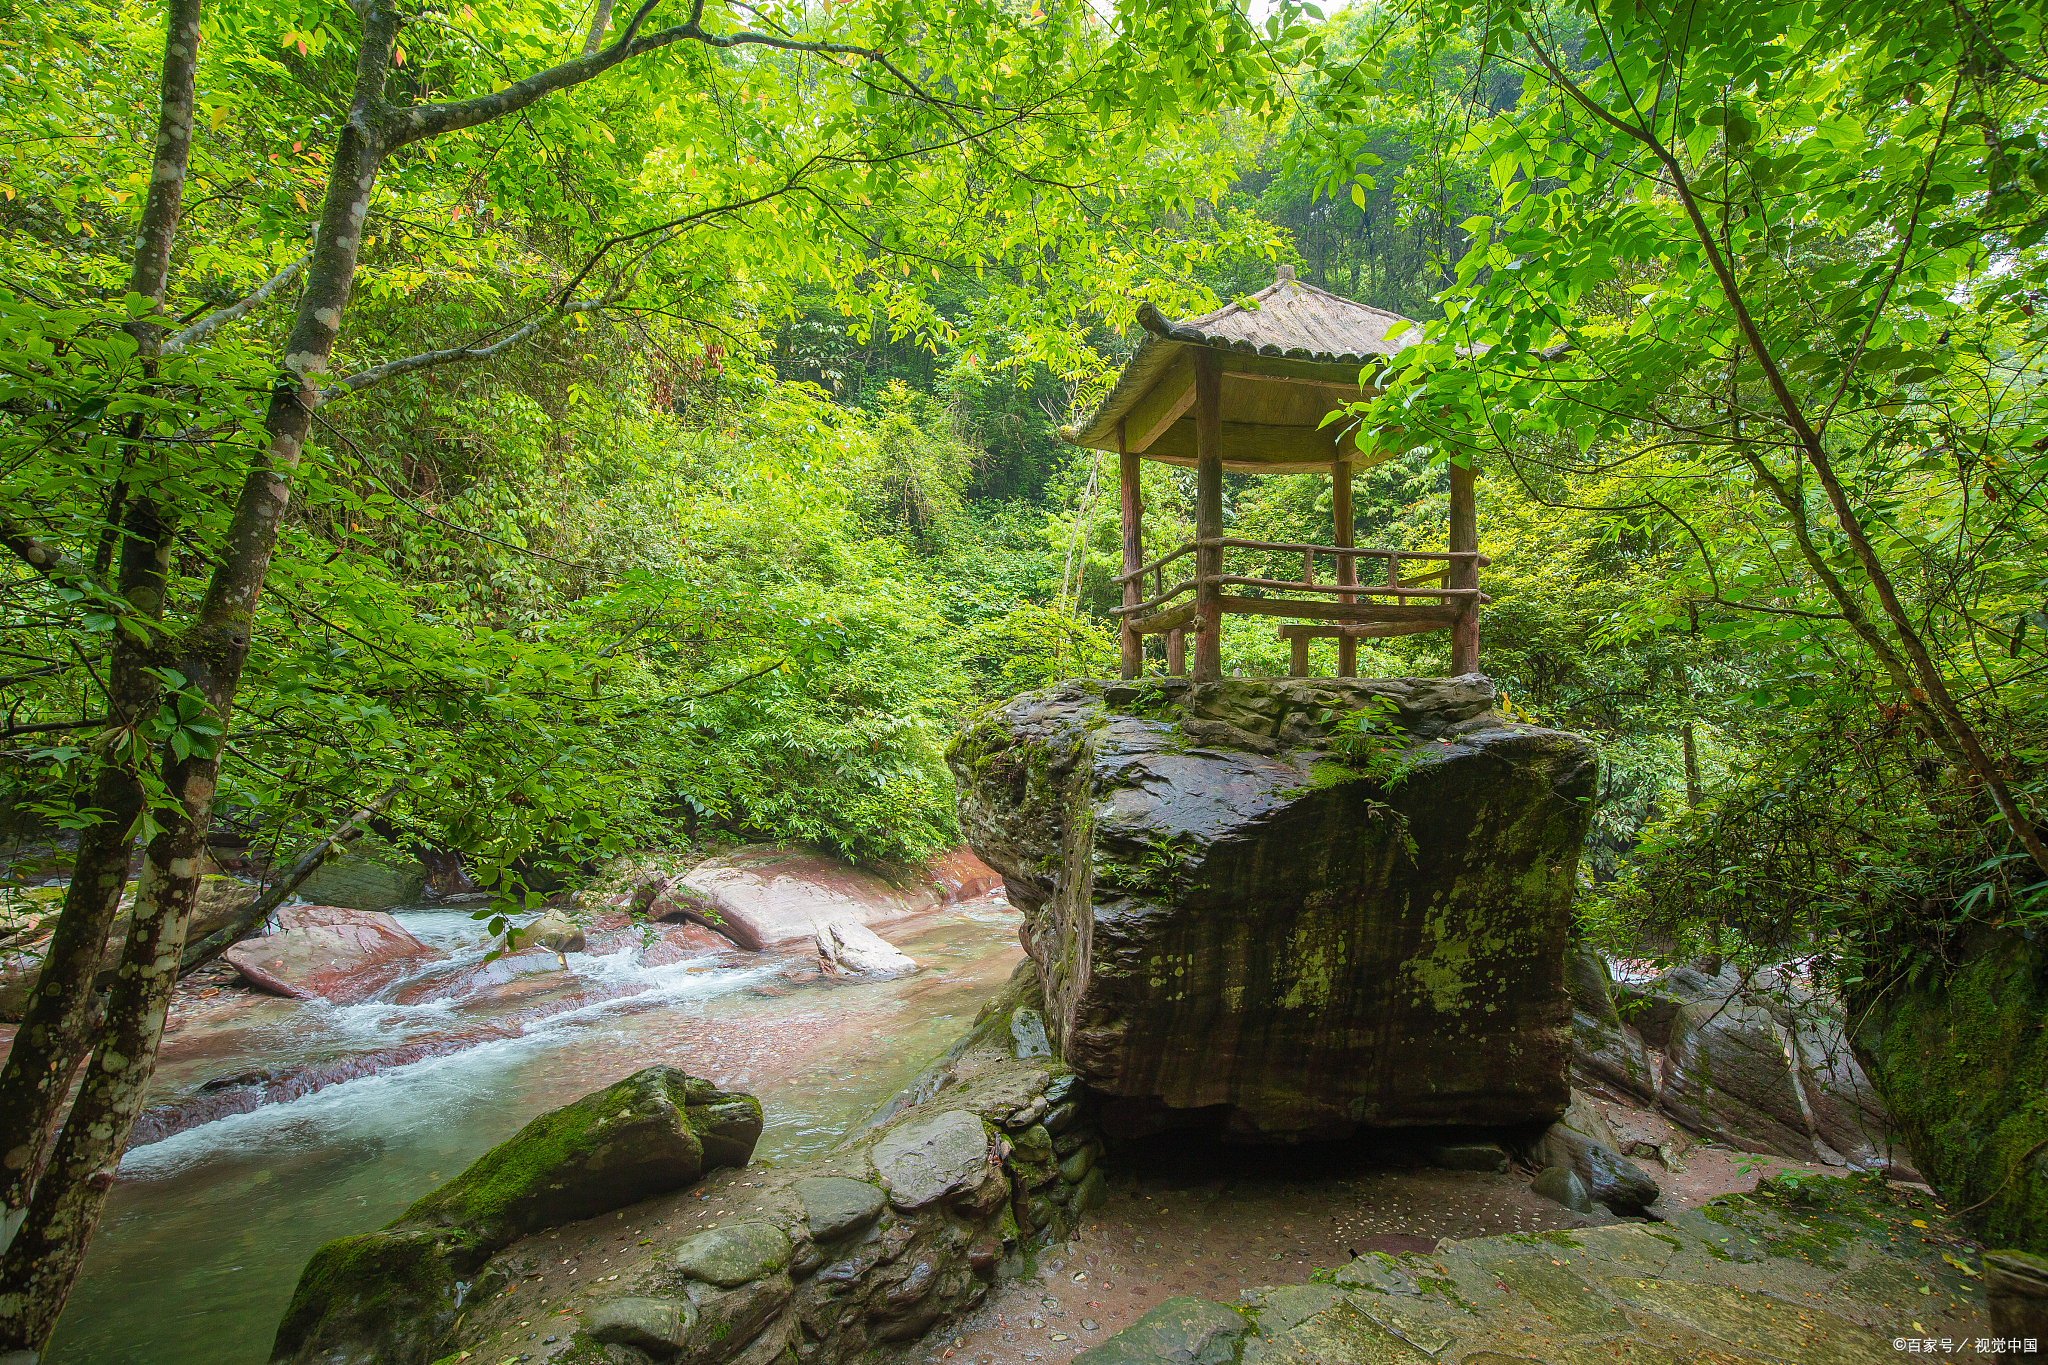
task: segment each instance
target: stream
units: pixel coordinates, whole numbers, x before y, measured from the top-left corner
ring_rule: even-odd
[[[569,953],[564,969],[512,983],[521,989],[473,999],[440,999],[400,982],[381,994],[414,1002],[346,1005],[232,995],[202,1022],[188,1023],[165,1041],[159,1093],[175,1097],[237,1070],[346,1059],[414,1040],[435,1054],[179,1132],[129,1151],[77,1288],[44,1360],[51,1365],[262,1365],[304,1262],[323,1241],[379,1227],[534,1117],[653,1063],[668,1063],[760,1098],[767,1121],[755,1160],[780,1163],[818,1155],[905,1084],[963,1029],[1021,958],[1016,915],[997,893],[877,930],[926,967],[896,980],[791,984],[791,968],[816,965],[815,952],[717,953],[649,968],[632,945],[607,955]],[[419,907],[394,912],[408,930],[462,962],[487,952],[479,926],[461,910]]]

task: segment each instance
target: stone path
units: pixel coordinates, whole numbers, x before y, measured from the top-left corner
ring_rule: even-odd
[[[1218,1258],[1199,1239],[1173,1247],[1119,1243],[1121,1199],[924,1352],[921,1359],[962,1365],[1042,1361],[1100,1365],[1177,1360],[1186,1365],[1668,1365],[1683,1360],[1719,1364],[1854,1365],[1927,1353],[1971,1357],[1990,1332],[1975,1271],[1975,1249],[1931,1197],[1868,1178],[1765,1180],[1752,1195],[1726,1195],[1657,1223],[1618,1223],[1443,1241],[1433,1252],[1368,1253],[1336,1271],[1315,1273],[1285,1223],[1273,1227],[1279,1261]],[[1136,1293],[1118,1275],[1139,1276],[1177,1296]],[[1266,1288],[1244,1285],[1257,1272]]]

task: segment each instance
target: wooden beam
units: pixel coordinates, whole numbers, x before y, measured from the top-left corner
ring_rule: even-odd
[[[1297,472],[1301,469],[1324,470],[1344,452],[1334,437],[1335,428],[1224,422],[1219,422],[1219,434],[1226,465],[1236,472]],[[1200,467],[1198,422],[1190,414],[1170,423],[1144,451],[1147,458],[1189,466]]]
[[[1395,606],[1369,601],[1347,604],[1332,602],[1222,596],[1220,600],[1224,613],[1271,616],[1359,624],[1394,622],[1419,625],[1426,630],[1450,627],[1460,614],[1460,609],[1453,606]]]
[[[1439,631],[1450,628],[1451,622],[1425,620],[1417,622],[1395,621],[1349,625],[1318,625],[1290,624],[1279,627],[1280,637],[1298,645],[1308,640],[1323,638],[1345,639],[1386,638]]]
[[[1220,541],[1222,534],[1223,433],[1220,412],[1221,380],[1218,355],[1206,350],[1196,357],[1195,410],[1197,469],[1196,534],[1198,541]],[[1223,552],[1219,544],[1197,550],[1197,586],[1196,653],[1192,675],[1197,684],[1221,680],[1220,651],[1223,614],[1220,578]]]
[[[1385,362],[1377,357],[1369,357],[1362,364],[1317,362],[1262,355],[1252,352],[1206,348],[1206,354],[1217,360],[1219,372],[1237,377],[1317,382],[1342,386],[1357,394],[1361,372],[1368,372],[1367,395],[1379,392],[1369,381],[1377,376]]]
[[[1133,634],[1140,635],[1158,634],[1176,631],[1195,619],[1198,603],[1186,602],[1179,605],[1129,622],[1128,628]]]
[[[1453,463],[1450,467],[1449,552],[1477,552],[1476,502],[1476,471]],[[1479,656],[1478,602],[1472,599],[1461,613],[1453,629],[1451,671],[1454,676],[1477,671]],[[1446,588],[1478,588],[1477,565],[1473,560],[1454,560],[1446,577]]]
[[[1142,562],[1142,513],[1138,454],[1126,448],[1126,422],[1118,423],[1120,505],[1122,544],[1122,568],[1126,576],[1122,591],[1122,606],[1132,608],[1140,600],[1141,576],[1136,572]],[[1138,678],[1143,667],[1143,640],[1126,619],[1120,631],[1120,676],[1126,680]]]
[[[1133,404],[1121,422],[1120,439],[1129,438],[1125,449],[1142,452],[1148,450],[1156,440],[1186,414],[1195,401],[1195,363],[1184,351],[1159,376],[1150,389]]]
[[[1355,543],[1355,521],[1353,505],[1352,469],[1348,462],[1339,461],[1332,466],[1333,513],[1334,544],[1343,548],[1352,548]],[[1340,635],[1338,643],[1337,676],[1344,678],[1356,677],[1357,668],[1356,639],[1348,635]],[[1351,556],[1338,556],[1338,583],[1349,585],[1358,583],[1356,558]],[[1345,594],[1338,599],[1347,605],[1357,600],[1355,595]]]

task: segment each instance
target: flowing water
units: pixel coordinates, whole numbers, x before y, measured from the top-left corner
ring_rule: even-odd
[[[1014,913],[995,895],[880,931],[928,969],[890,982],[791,984],[800,955],[719,954],[645,967],[634,945],[607,955],[568,954],[565,970],[534,974],[485,995],[334,1007],[319,1001],[239,1000],[167,1040],[160,1078],[169,1098],[195,1091],[203,1080],[257,1068],[337,1062],[411,1043],[434,1055],[185,1130],[129,1152],[80,1282],[46,1358],[50,1365],[261,1365],[303,1263],[324,1240],[377,1228],[532,1118],[649,1064],[668,1063],[760,1097],[767,1117],[757,1160],[790,1161],[821,1154],[959,1034],[1020,958]],[[459,910],[399,911],[403,924],[462,963],[482,958],[479,927]],[[401,983],[382,995],[417,997]]]

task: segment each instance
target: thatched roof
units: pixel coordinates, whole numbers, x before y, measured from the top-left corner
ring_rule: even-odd
[[[1355,452],[1339,425],[1319,426],[1325,413],[1367,394],[1377,362],[1417,340],[1418,328],[1390,341],[1386,333],[1405,318],[1342,298],[1294,279],[1292,267],[1283,267],[1273,284],[1247,299],[1194,318],[1172,323],[1147,303],[1137,315],[1147,334],[1113,389],[1087,421],[1061,431],[1064,439],[1094,449],[1117,450],[1119,422],[1124,424],[1130,450],[1175,464],[1193,464],[1193,354],[1199,350],[1223,351],[1221,398],[1225,468],[1263,472],[1318,469]]]

